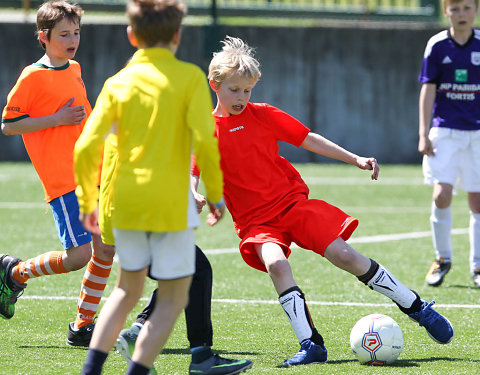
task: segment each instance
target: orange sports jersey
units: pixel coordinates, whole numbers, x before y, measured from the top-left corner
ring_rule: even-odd
[[[73,151],[75,143],[82,131],[85,121],[91,111],[91,107],[88,101],[84,84],[82,79],[80,65],[75,61],[71,61],[62,67],[53,68],[40,64],[32,64],[23,70],[16,84],[8,95],[7,104],[2,113],[2,122],[14,122],[27,117],[42,117],[56,113],[65,103],[73,97],[75,98],[72,106],[84,105],[87,116],[82,123],[78,125],[58,126],[22,135],[26,149],[42,183],[45,193],[45,198],[47,202],[76,189],[73,170]]]
[[[224,176],[224,195],[227,206],[232,215],[237,233],[249,225],[265,223],[274,218],[302,196],[308,195],[308,188],[294,167],[285,159],[278,155],[278,141],[284,141],[299,147],[303,142],[310,130],[300,122],[286,113],[270,105],[263,103],[248,103],[244,111],[240,114],[227,117],[215,117],[216,127],[216,134],[218,138],[221,158],[221,166]]]

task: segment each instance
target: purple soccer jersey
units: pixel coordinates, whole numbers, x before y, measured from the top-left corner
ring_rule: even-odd
[[[474,29],[471,37],[465,45],[460,45],[452,39],[448,30],[444,30],[430,38],[425,49],[423,64],[419,77],[419,82],[436,84],[436,97],[433,109],[432,127],[443,127],[464,130],[480,130],[480,30]]]

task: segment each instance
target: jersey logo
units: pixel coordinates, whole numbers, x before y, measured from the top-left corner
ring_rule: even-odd
[[[442,62],[442,64],[448,64],[452,63],[452,61],[449,56],[445,56],[445,57]]]
[[[480,65],[480,52],[471,51],[471,62],[472,64],[477,66]]]
[[[230,129],[229,128],[229,132],[234,132],[244,129],[244,126],[241,125],[234,128]]]
[[[456,69],[455,72],[455,82],[467,82],[468,78],[468,73],[467,69]]]

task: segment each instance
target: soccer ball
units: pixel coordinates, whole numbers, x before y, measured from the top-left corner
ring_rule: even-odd
[[[381,314],[371,314],[360,319],[351,330],[350,337],[350,342],[351,348],[360,363],[371,365],[385,365],[392,364],[398,357],[402,351],[404,342],[402,330],[396,322],[388,316]]]

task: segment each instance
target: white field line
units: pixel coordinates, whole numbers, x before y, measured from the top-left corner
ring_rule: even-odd
[[[415,186],[424,185],[423,178],[415,178],[387,177],[383,178],[381,177],[376,181],[371,180],[367,174],[363,177],[315,177],[301,176],[308,185],[344,185],[348,186],[353,185],[368,185],[372,184],[387,185],[410,186],[414,185]]]
[[[315,301],[309,300],[309,305],[327,306],[356,307],[395,307],[396,305],[392,303],[374,303],[352,302],[341,302]],[[212,299],[212,302],[226,304],[250,304],[269,305],[278,304],[278,300],[264,300],[232,299]],[[62,301],[64,300],[73,301],[78,299],[78,297],[70,296],[24,296],[21,297],[22,300],[51,300]],[[480,305],[462,304],[436,304],[435,307],[451,308],[458,309],[480,309]],[[141,301],[147,301],[150,297],[142,297]],[[103,297],[102,300],[106,300],[108,298]]]
[[[373,243],[413,239],[423,238],[432,236],[430,231],[425,231],[423,232],[415,232],[392,234],[379,235],[359,237],[350,238],[347,242],[350,244],[359,243]],[[235,253],[239,251],[237,248],[224,248],[218,249],[204,250],[204,253],[212,255],[224,254],[229,253]],[[452,230],[452,235],[461,235],[468,234],[468,228],[458,228]],[[298,248],[298,245],[292,244],[291,248]]]

